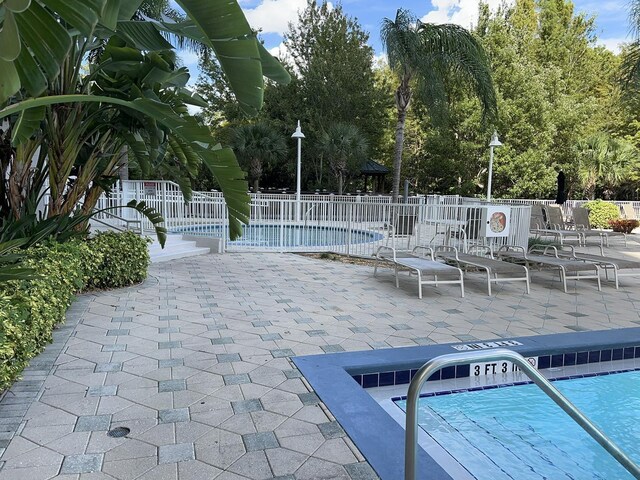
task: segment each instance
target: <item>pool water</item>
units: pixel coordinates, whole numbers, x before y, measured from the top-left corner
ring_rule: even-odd
[[[580,480],[599,479],[606,480],[629,479],[634,478],[534,384],[419,398],[419,425],[478,480],[493,480],[512,479],[517,480],[540,479],[558,480],[569,479]],[[553,384],[636,462],[640,462],[640,371],[632,371],[607,375],[557,381]],[[397,400],[396,404],[405,411],[406,400]]]
[[[243,233],[241,237],[227,244],[231,246],[256,247],[326,247],[340,245],[375,242],[384,238],[383,234],[362,230],[349,230],[345,228],[333,227],[294,225],[264,224],[252,224],[243,226]],[[224,233],[228,235],[224,227],[217,225],[202,225],[181,229],[180,233],[219,237]]]

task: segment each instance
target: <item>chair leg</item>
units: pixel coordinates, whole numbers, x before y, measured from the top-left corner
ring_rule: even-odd
[[[529,272],[527,268],[525,266],[526,274],[526,293],[529,294],[530,294],[530,281]]]
[[[398,268],[398,266],[396,263],[394,267],[395,272],[396,288],[399,288]]]
[[[461,297],[464,298],[464,282],[463,273],[461,269],[459,269],[460,279]]]
[[[421,273],[419,270],[417,271],[418,285],[419,299],[422,299],[422,282]]]
[[[596,265],[597,275],[598,291],[601,291],[601,286],[600,271],[600,267]]]

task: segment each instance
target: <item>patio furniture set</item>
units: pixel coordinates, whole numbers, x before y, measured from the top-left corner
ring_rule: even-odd
[[[534,245],[527,251],[523,247],[507,245],[500,246],[496,251],[486,246],[478,247],[472,252],[461,252],[453,246],[417,246],[411,250],[398,249],[393,246],[380,246],[375,254],[376,263],[373,276],[377,275],[380,264],[385,264],[393,268],[397,287],[399,288],[399,271],[406,270],[417,277],[419,298],[422,298],[422,285],[458,284],[464,298],[464,276],[469,273],[480,272],[486,276],[487,292],[491,296],[493,283],[518,281],[525,282],[526,293],[530,293],[530,273],[532,269],[558,272],[565,293],[568,293],[567,280],[595,279],[601,291],[601,272],[604,271],[606,281],[611,277],[617,290],[619,286],[619,277],[626,275],[640,275],[640,261],[611,257],[604,254],[604,247],[609,246],[609,237],[623,237],[626,247],[627,235],[622,233],[590,229],[587,210],[583,208],[573,208],[574,227],[570,228],[565,223],[559,206],[541,206],[532,206],[531,232],[539,236],[553,236],[562,246]],[[600,255],[579,251],[573,246],[565,243],[568,238],[573,238],[580,247],[586,246],[587,238],[598,238],[600,247]]]

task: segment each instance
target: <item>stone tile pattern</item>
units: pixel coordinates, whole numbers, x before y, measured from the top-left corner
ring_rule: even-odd
[[[452,342],[467,339],[486,340],[505,337],[637,326],[640,322],[637,277],[624,278],[618,292],[606,284],[600,293],[590,281],[569,282],[573,295],[564,294],[550,274],[534,272],[531,295],[525,295],[521,284],[496,285],[494,297],[486,297],[483,276],[469,277],[464,300],[453,287],[425,288],[423,301],[417,298],[414,279],[403,278],[397,291],[391,274],[383,271],[374,279],[370,267],[329,262],[288,254],[224,254],[178,260],[151,266],[149,281],[131,288],[80,296],[68,312],[66,324],[54,331],[54,342],[26,368],[24,375],[0,400],[0,480],[16,479],[45,480],[52,478],[157,479],[244,479],[281,478],[300,480],[317,478],[372,479],[377,477],[336,421],[327,415],[290,360],[291,356]],[[128,427],[131,433],[121,438],[108,437],[107,431],[116,427]]]

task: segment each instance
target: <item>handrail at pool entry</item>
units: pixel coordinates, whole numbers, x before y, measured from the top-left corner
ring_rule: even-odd
[[[428,361],[419,369],[410,383],[407,396],[406,411],[405,462],[405,480],[416,480],[418,439],[418,417],[417,406],[421,388],[427,379],[434,373],[446,367],[477,362],[508,360],[515,364],[549,397],[610,454],[636,479],[640,479],[640,467],[629,458],[624,452],[541,374],[521,355],[511,350],[505,349],[494,349],[487,351],[477,351],[456,353],[439,356]]]

